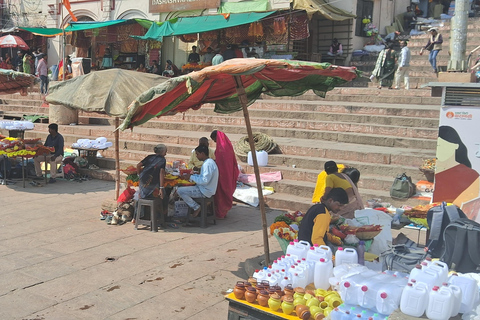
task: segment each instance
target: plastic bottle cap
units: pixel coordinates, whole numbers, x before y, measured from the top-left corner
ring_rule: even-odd
[[[295,276],[298,276],[298,273],[295,273]]]
[[[314,244],[314,247],[319,247],[319,245],[318,244]]]
[[[453,276],[458,276],[458,274],[456,273],[452,273]]]
[[[268,268],[266,266],[262,269],[264,270],[267,270]]]
[[[315,250],[315,248],[314,247],[310,247],[310,250]]]
[[[423,267],[419,264],[418,263],[415,267],[415,268],[420,269]]]
[[[414,279],[409,280],[413,283],[416,283],[416,280]]]
[[[425,262],[422,262],[421,264],[422,266],[426,266],[429,265]]]
[[[386,299],[388,295],[386,294],[388,293],[382,292],[380,295],[380,296],[382,299]]]
[[[284,277],[285,280],[288,280],[288,277]]]
[[[272,267],[273,266],[269,265],[268,268],[271,269]]]
[[[268,277],[271,277],[271,274],[269,272]]]
[[[365,242],[361,240],[360,242],[359,240],[359,245],[365,245]]]
[[[324,258],[320,258],[319,261],[323,263],[324,261],[325,263],[325,259]]]
[[[285,272],[285,269],[280,270],[283,272]]]
[[[369,317],[368,320],[373,320],[373,318],[371,317]]]
[[[411,283],[409,283],[406,285],[412,287],[414,285]]]
[[[259,269],[256,269],[255,272],[258,273],[259,271]]]
[[[337,311],[339,310],[338,307],[335,307],[334,310]]]
[[[344,287],[349,288],[350,287],[350,283],[349,282],[345,282],[344,285]]]
[[[293,266],[292,264],[291,268],[295,268],[294,264]]]
[[[442,285],[444,286],[448,286],[448,283],[447,282],[443,282]]]
[[[361,314],[357,314],[356,318],[357,316],[357,318],[361,318]]]
[[[343,251],[343,247],[338,247],[337,251],[338,250]]]
[[[426,259],[424,260],[431,261],[432,261],[432,258],[430,257],[426,257]]]
[[[297,243],[298,243],[298,239],[295,239],[294,242]]]
[[[368,291],[368,287],[365,285],[361,287],[361,290],[364,292]]]
[[[294,245],[294,242],[290,242],[290,245]],[[287,255],[289,255],[288,253]]]
[[[306,258],[302,258],[302,261],[306,261]]]
[[[439,287],[438,286],[434,286],[432,290],[437,291],[439,290]]]

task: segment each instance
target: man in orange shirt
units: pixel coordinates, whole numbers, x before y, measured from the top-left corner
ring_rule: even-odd
[[[313,205],[307,212],[300,224],[298,236],[298,240],[308,241],[311,245],[315,244],[320,245],[325,245],[325,236],[329,229],[331,218],[330,212],[335,213],[339,211],[346,204],[348,204],[348,196],[345,190],[341,188],[333,188],[323,200],[321,203]]]

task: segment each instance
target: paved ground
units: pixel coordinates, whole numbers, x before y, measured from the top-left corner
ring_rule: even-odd
[[[217,221],[217,225],[204,229],[193,227],[170,228],[153,233],[146,229],[134,230],[133,225],[111,226],[99,219],[101,203],[106,199],[113,199],[113,182],[92,180],[82,183],[63,181],[43,187],[21,187],[21,183],[7,186],[0,185],[1,220],[0,225],[0,319],[213,319],[226,319],[228,305],[223,296],[237,281],[246,277],[244,269],[246,260],[254,260],[263,253],[260,211],[243,205],[236,205],[225,220]],[[275,240],[270,239],[270,251],[273,257],[279,254],[280,248]],[[281,211],[267,210],[269,224]]]
[[[82,183],[62,181],[43,187],[21,187],[21,183],[7,186],[0,185],[1,220],[0,229],[0,319],[213,319],[226,319],[228,305],[222,296],[239,280],[245,278],[243,267],[245,260],[263,254],[261,223],[259,210],[241,205],[235,206],[226,219],[206,229],[191,227],[170,228],[154,233],[147,230],[134,230],[133,225],[111,226],[99,220],[100,206],[105,199],[113,198],[114,183],[98,180],[93,180]],[[275,240],[270,242],[271,252],[279,251],[280,247]],[[269,210],[269,222],[281,212]],[[115,261],[106,261],[109,256]]]

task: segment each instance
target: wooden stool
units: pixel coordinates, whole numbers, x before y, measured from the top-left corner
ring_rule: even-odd
[[[215,215],[215,209],[214,198],[213,196],[209,198],[201,197],[203,198],[191,198],[195,201],[200,204],[201,208],[201,210],[199,216],[201,220],[201,225],[202,229],[207,227],[207,222],[208,218],[212,219],[213,220],[213,224],[216,224]],[[189,209],[189,214],[187,214],[187,223],[190,222],[191,217],[190,212],[194,210],[190,208]],[[211,204],[212,210],[211,215],[208,215],[208,208],[209,204]]]
[[[160,201],[153,199],[141,199],[137,200],[135,208],[135,229],[138,229],[138,224],[145,225],[149,225],[152,232],[158,232],[158,220],[160,220],[160,225],[165,228],[165,216],[163,212],[163,206],[162,199],[158,198]],[[142,219],[140,216],[142,207],[145,207],[144,215],[148,214],[147,213],[147,207],[150,211],[149,215],[149,219]],[[154,209],[158,208],[158,210]]]

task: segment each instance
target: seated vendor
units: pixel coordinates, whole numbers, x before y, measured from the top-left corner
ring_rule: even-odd
[[[214,160],[209,158],[209,150],[207,146],[203,145],[199,145],[195,150],[198,160],[203,161],[203,165],[201,167],[200,174],[185,174],[183,178],[195,183],[197,185],[191,186],[178,187],[177,194],[186,202],[188,206],[194,210],[192,216],[195,217],[200,213],[201,206],[191,198],[203,198],[201,197],[209,198],[215,195],[217,187],[219,174],[218,168]]]
[[[168,148],[163,144],[158,144],[154,149],[155,154],[148,156],[137,164],[137,173],[139,177],[139,197],[142,199],[153,198],[155,189],[159,189],[159,196],[162,200],[164,196],[164,182],[166,162],[165,156]]]
[[[346,192],[341,188],[333,188],[323,200],[321,203],[313,205],[307,212],[301,222],[298,234],[298,240],[308,241],[311,245],[315,244],[320,245],[325,245],[325,240],[326,234],[329,230],[331,218],[330,212],[337,213],[344,205],[348,203],[348,197]]]
[[[63,158],[64,154],[64,139],[62,135],[58,133],[58,125],[54,123],[50,123],[48,127],[49,134],[43,146],[49,147],[53,147],[55,151],[50,155],[46,157],[47,162],[50,164],[50,178],[49,183],[55,183],[57,174],[57,165],[62,163]],[[41,161],[42,162],[46,160],[44,155],[34,157],[34,163],[37,179],[42,179]]]
[[[202,165],[203,165],[203,161],[201,161],[197,158],[196,154],[195,149],[193,149],[188,163],[188,167],[192,169],[193,169],[193,171],[199,172]],[[214,151],[213,149],[209,148],[209,141],[207,137],[203,137],[199,139],[199,145],[203,145],[207,147],[209,150],[209,157],[213,160],[215,160],[215,156]]]

